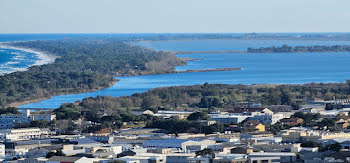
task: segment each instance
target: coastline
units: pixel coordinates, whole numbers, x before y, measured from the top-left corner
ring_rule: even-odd
[[[241,68],[218,68],[214,69],[193,69],[182,71],[177,71],[174,73],[186,73],[201,72],[208,72],[223,71],[238,71],[243,69]]]
[[[47,97],[43,97],[34,99],[27,100],[19,102],[10,103],[8,106],[11,107],[15,107],[17,108],[23,105],[29,104],[30,103],[34,103],[50,99],[53,96],[67,95],[76,94],[92,92],[101,90],[107,88],[111,87],[112,86],[118,82],[120,80],[118,79],[114,79],[113,82],[110,83],[107,87],[103,87],[89,90],[85,91],[81,91],[72,93],[61,93],[53,94]]]
[[[221,51],[220,50],[216,51],[168,51],[174,54],[201,54],[205,53],[203,54],[216,53],[249,53],[246,51],[237,51],[229,50],[225,50]]]
[[[20,107],[27,104],[40,102],[51,98],[54,96],[66,95],[71,94],[77,94],[91,92],[100,90],[113,86],[117,81],[118,83],[119,79],[117,79],[112,82],[106,87],[102,87],[90,90],[67,92],[56,93],[49,95],[45,97],[41,97],[28,99],[23,101],[19,101],[11,103],[7,106],[17,107]],[[57,57],[54,56],[43,52],[27,48],[17,47],[4,44],[0,43],[0,47],[3,48],[19,50],[32,53],[35,53],[41,60],[30,66],[39,65],[53,63]],[[154,73],[149,73],[135,74],[130,76],[138,75],[142,75],[161,74],[167,74],[180,73],[201,72],[222,71],[242,70],[240,69],[242,68],[231,68],[211,69],[195,70],[179,71],[175,71],[175,67],[180,65],[175,65],[173,70],[169,71]],[[183,61],[184,61],[184,65],[188,64],[188,61],[202,60],[203,59],[188,58],[184,58],[176,57],[178,58]],[[27,70],[29,67],[25,69]]]
[[[18,47],[9,45],[5,43],[0,43],[0,48],[5,49],[9,49],[18,50],[26,52],[35,54],[37,56],[38,60],[36,60],[34,64],[31,65],[26,68],[13,68],[13,71],[9,71],[3,74],[0,74],[1,75],[3,75],[19,71],[25,71],[32,66],[38,66],[46,64],[49,64],[54,62],[57,57],[58,59],[58,57],[51,54],[50,54],[40,51],[28,48]]]

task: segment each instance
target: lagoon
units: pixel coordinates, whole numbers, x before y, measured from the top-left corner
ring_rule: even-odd
[[[177,54],[178,57],[186,57],[200,59],[200,60],[189,61],[187,65],[177,67],[178,72],[190,69],[209,69],[233,67],[238,67],[243,69],[240,71],[227,71],[205,72],[182,73],[123,77],[115,77],[121,80],[109,88],[92,92],[78,94],[54,96],[50,99],[35,103],[19,106],[22,108],[57,108],[63,103],[69,103],[89,97],[104,96],[112,96],[116,97],[130,95],[134,93],[141,93],[153,88],[172,86],[202,84],[206,82],[210,83],[231,84],[299,84],[317,82],[321,82],[325,83],[332,82],[344,82],[350,78],[350,52],[342,53],[329,52],[325,53],[275,53],[271,54],[265,53],[241,53],[181,54]],[[244,50],[249,47],[278,46],[285,44],[295,46],[300,45],[304,46],[315,45],[349,45],[350,41],[316,41],[268,40],[189,40],[185,41],[162,41],[133,43],[132,44],[160,50],[175,50],[179,51],[196,50],[200,51],[207,50]]]

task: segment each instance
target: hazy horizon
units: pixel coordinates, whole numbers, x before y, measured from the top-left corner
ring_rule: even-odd
[[[99,1],[89,0],[77,0],[73,1],[65,0],[56,0],[52,1],[42,0],[0,0],[0,33],[5,34],[33,34],[37,33],[44,34],[48,34],[52,33],[57,34],[90,34],[120,34],[177,33],[290,33],[346,33],[350,32],[350,22],[346,20],[350,19],[350,11],[348,8],[350,1],[346,0],[287,0],[283,1],[277,0],[267,0],[263,1],[257,0],[238,1],[224,0],[219,1],[203,0],[180,0],[176,1],[166,0],[149,0],[145,1],[131,0],[126,1],[120,0],[103,0]]]

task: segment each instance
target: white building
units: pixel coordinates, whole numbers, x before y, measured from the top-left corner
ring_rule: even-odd
[[[0,128],[4,129],[7,128],[11,128],[17,123],[28,123],[31,121],[45,120],[49,122],[55,119],[57,117],[53,114],[31,114],[30,109],[25,109],[22,114],[1,114],[0,117]]]
[[[252,117],[247,118],[250,119],[251,119],[259,122],[265,124],[274,124],[278,122],[279,121],[284,118],[283,114],[267,114],[261,113],[263,114],[256,114]]]
[[[103,147],[98,147],[100,148],[96,150],[93,154],[94,157],[101,158],[111,158],[115,157],[119,154],[122,153],[122,146],[101,146]]]
[[[248,159],[253,160],[255,159],[253,158],[263,158],[278,157],[279,159],[278,163],[279,162],[284,163],[289,163],[296,162],[297,158],[296,154],[295,153],[287,152],[254,152],[249,154]]]
[[[0,157],[4,157],[5,155],[5,145],[4,144],[0,144]]]
[[[210,120],[217,121],[221,123],[228,124],[236,124],[240,123],[246,119],[252,116],[248,115],[244,115],[238,114],[230,113],[228,114],[210,114],[209,117],[210,115]]]
[[[239,112],[235,113],[215,114],[209,114],[210,118],[210,120],[214,120],[225,124],[236,124],[240,123],[245,120],[254,120],[264,124],[274,124],[278,122],[280,120],[284,118],[284,115],[281,113],[274,114],[272,111],[266,108],[262,109],[251,109],[251,111],[248,110],[250,109],[244,110],[239,110]]]
[[[177,148],[188,151],[196,151],[201,150],[208,147],[209,145],[213,145],[217,143],[216,142],[215,140],[200,140],[182,139],[164,139],[162,140],[150,140],[143,142],[142,146],[145,148]]]
[[[22,128],[20,129],[8,129],[0,130],[0,141],[10,140],[13,141],[30,139],[37,138],[41,138],[46,137],[50,133],[49,129],[31,128]]]
[[[109,135],[104,135],[92,134],[85,137],[88,138],[98,142],[104,143],[108,143],[110,144],[114,142],[114,137]]]

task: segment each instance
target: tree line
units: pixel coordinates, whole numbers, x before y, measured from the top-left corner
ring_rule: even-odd
[[[283,45],[279,47],[271,46],[273,47],[248,48],[247,51],[249,53],[299,53],[318,52],[350,52],[350,45],[343,45],[325,46],[296,46],[294,47],[286,45]]]

